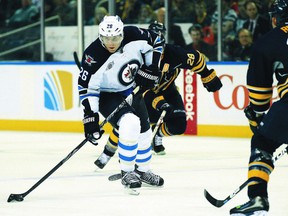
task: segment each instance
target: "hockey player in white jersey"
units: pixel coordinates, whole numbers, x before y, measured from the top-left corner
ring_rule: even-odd
[[[81,63],[81,70],[78,81],[78,86],[80,99],[83,106],[84,116],[83,120],[85,135],[91,143],[97,144],[97,140],[101,138],[103,132],[99,126],[99,112],[106,118],[124,99],[128,95],[133,91],[133,86],[138,85],[145,89],[154,87],[161,75],[159,68],[160,57],[163,50],[161,39],[157,34],[152,34],[146,30],[133,26],[123,26],[121,19],[117,16],[105,16],[99,26],[99,37],[86,48],[83,55]],[[109,121],[113,127],[118,129],[119,134],[118,151],[123,185],[130,188],[137,188],[141,187],[142,182],[155,186],[162,186],[164,182],[163,178],[151,172],[149,164],[152,158],[151,145],[152,132],[150,128],[149,120],[144,101],[140,93],[134,97],[131,106],[127,104]]]

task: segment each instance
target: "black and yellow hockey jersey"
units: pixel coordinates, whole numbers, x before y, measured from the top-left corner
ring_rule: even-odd
[[[249,91],[249,95],[250,103],[255,112],[263,112],[269,109],[271,101],[273,91],[273,87],[274,73],[277,81],[277,89],[279,97],[282,98],[287,97],[288,87],[288,23],[285,25],[279,26],[275,28],[257,40],[253,46],[252,51],[251,57],[247,74],[247,87]]]
[[[179,74],[181,69],[187,69],[191,70],[196,73],[197,73],[202,77],[208,77],[211,73],[206,66],[205,58],[199,51],[195,50],[187,50],[181,47],[176,45],[166,44],[164,50],[160,64],[160,68],[162,71],[162,76],[158,86],[154,90],[155,93],[161,93],[161,91],[165,91],[168,87],[175,84],[174,82],[176,78],[177,78]]]

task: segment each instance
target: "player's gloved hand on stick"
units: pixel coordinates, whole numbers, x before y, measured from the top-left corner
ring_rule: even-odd
[[[155,65],[151,65],[149,66],[143,65],[137,72],[135,76],[135,81],[136,85],[138,85],[143,89],[150,89],[155,87],[158,83],[161,76],[161,72],[159,68]]]
[[[245,115],[247,118],[249,122],[250,128],[253,133],[256,133],[261,121],[262,121],[263,117],[264,117],[265,113],[256,113],[250,105],[248,105],[244,110]]]
[[[165,100],[163,96],[159,96],[157,97],[153,100],[152,105],[156,110],[162,113],[165,109],[166,113],[166,116],[165,114],[164,120],[168,119],[171,115],[172,114],[174,109],[172,105],[171,105]]]
[[[222,87],[222,83],[218,76],[217,77],[216,73],[214,69],[211,69],[210,72],[211,72],[208,76],[204,77],[201,77],[202,82],[204,86],[207,90],[209,92],[215,92],[221,88]]]
[[[86,115],[85,115],[83,120],[85,136],[92,144],[96,145],[98,144],[97,140],[101,138],[101,137],[104,132],[104,130],[100,129],[99,122],[99,114],[97,113],[90,113]]]

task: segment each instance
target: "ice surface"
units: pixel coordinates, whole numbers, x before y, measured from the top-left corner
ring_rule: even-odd
[[[62,160],[84,139],[83,135],[78,133],[11,132],[0,131],[0,216],[7,216],[117,216],[163,216],[187,215],[198,216],[220,216],[229,215],[230,208],[247,201],[246,188],[226,204],[220,208],[213,207],[205,198],[203,192],[205,187],[216,199],[224,199],[246,180],[250,143],[249,139],[185,136],[177,136],[163,139],[167,154],[163,156],[153,156],[151,167],[154,172],[162,176],[165,181],[164,188],[142,187],[139,196],[128,195],[123,188],[120,181],[108,181],[109,176],[119,172],[119,165],[116,155],[103,170],[96,170],[94,162],[102,151],[108,136],[104,135],[97,146],[87,143],[80,150],[39,186],[24,198],[23,202],[8,203],[7,199],[11,193],[23,193],[29,189],[40,179]],[[276,162],[276,170],[272,173],[269,186],[270,204],[270,215],[277,216],[283,216],[288,215],[287,201],[288,193],[288,174],[287,170],[288,162],[287,155]]]

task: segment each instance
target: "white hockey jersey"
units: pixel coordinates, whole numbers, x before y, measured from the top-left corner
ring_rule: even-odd
[[[84,107],[85,112],[99,112],[99,102],[100,92],[123,92],[123,96],[133,88],[135,75],[139,68],[144,64],[148,65],[155,64],[159,66],[160,57],[163,49],[159,36],[148,31],[134,26],[128,26],[124,28],[124,38],[120,47],[115,53],[109,53],[102,45],[99,39],[95,40],[84,52],[81,64],[81,70],[78,81],[78,89],[81,103]]]

